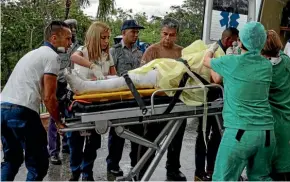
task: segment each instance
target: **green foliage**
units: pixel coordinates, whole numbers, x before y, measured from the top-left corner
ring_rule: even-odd
[[[43,42],[43,31],[46,25],[52,20],[58,19],[63,20],[65,16],[66,8],[66,1],[60,0],[1,0],[1,38],[2,42],[1,49],[1,82],[3,87],[18,60],[25,54],[31,50],[39,47]],[[111,46],[115,36],[121,35],[121,26],[123,21],[127,19],[135,19],[141,25],[145,27],[145,29],[140,31],[139,37],[141,41],[147,42],[151,44],[158,42],[160,39],[160,25],[163,17],[154,16],[150,17],[145,13],[141,12],[134,14],[132,9],[126,10],[120,8],[114,9],[115,0],[100,0],[97,16],[97,19],[107,22],[111,28]],[[181,6],[172,6],[170,11],[164,16],[172,17],[178,20],[181,25],[177,44],[185,47],[194,41],[201,38],[202,30],[202,25],[204,6],[204,0],[185,0]],[[90,0],[71,0],[71,4],[68,18],[75,18],[78,22],[78,40],[83,43],[85,33],[92,21],[90,17],[86,16],[80,8],[89,4]]]
[[[3,86],[5,84],[15,65],[22,56],[31,50],[39,47],[43,42],[43,32],[46,25],[52,20],[63,19],[65,12],[65,6],[64,1],[60,0],[19,0],[17,1],[1,1],[1,39],[2,43],[1,50],[1,82]],[[77,2],[74,0],[71,9],[70,13],[70,17],[78,20],[78,38],[83,39],[87,27],[91,24],[91,20],[88,17],[84,15]]]

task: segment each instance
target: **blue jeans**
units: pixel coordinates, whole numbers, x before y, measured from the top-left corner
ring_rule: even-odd
[[[8,103],[1,103],[1,126],[2,130],[1,134],[1,138],[3,146],[4,158],[4,162],[1,163],[1,181],[13,181],[20,167],[24,160],[24,151],[25,153],[25,164],[28,171],[26,181],[41,181],[46,176],[49,165],[47,146],[47,137],[46,132],[42,124],[40,117],[38,113],[32,110],[25,107]]]
[[[91,136],[81,136],[79,131],[69,132],[67,134],[67,138],[70,150],[70,167],[73,174],[79,176],[81,172],[83,177],[88,177],[93,176],[93,171],[94,162],[97,156],[97,149],[99,149],[101,145],[101,135],[97,134],[95,130],[88,130],[91,132]],[[85,148],[84,146],[85,143]]]
[[[48,143],[49,155],[52,156],[58,156],[60,151],[60,136],[57,130],[55,123],[51,117],[50,118],[48,130]],[[67,139],[66,135],[63,135],[62,144],[62,146],[63,148],[68,147],[67,140]]]

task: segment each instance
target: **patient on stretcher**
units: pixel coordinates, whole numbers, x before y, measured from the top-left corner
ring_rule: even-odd
[[[129,71],[128,74],[137,89],[145,89],[160,88],[164,89],[173,88],[177,88],[182,77],[184,73],[188,71],[183,63],[175,60],[166,58],[156,59],[139,68]],[[128,88],[124,78],[116,76],[109,77],[105,80],[90,81],[81,78],[76,71],[73,70],[72,73],[65,72],[65,75],[71,89],[77,95],[102,92],[112,92],[128,90]],[[202,61],[206,50],[208,46],[203,43],[205,42],[198,40],[182,50],[182,58],[187,61],[191,71],[193,71],[201,76],[208,81],[210,80],[210,70],[204,66]],[[203,89],[195,89],[193,90],[184,90],[181,95],[180,99],[187,105],[195,105],[203,101],[204,95]],[[200,81],[192,78],[189,78],[185,86],[188,87],[198,85],[202,85]],[[217,57],[224,55],[223,51],[219,48],[215,55]],[[175,92],[171,91],[165,93],[169,96],[173,96]]]

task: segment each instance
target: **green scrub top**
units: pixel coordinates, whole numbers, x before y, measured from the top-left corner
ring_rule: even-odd
[[[241,55],[230,55],[212,59],[211,64],[212,69],[223,77],[224,89],[224,105],[223,112],[224,126],[230,128],[249,130],[273,130],[274,126],[274,122],[269,101],[268,102],[270,85],[272,78],[272,65],[270,61],[258,54],[247,52]]]
[[[287,55],[282,52],[280,52],[280,58],[282,59],[280,63],[276,65],[273,65],[273,74],[272,81],[270,89],[270,94],[269,99],[272,109],[273,114],[275,121],[284,121],[289,123],[290,125],[290,59]]]

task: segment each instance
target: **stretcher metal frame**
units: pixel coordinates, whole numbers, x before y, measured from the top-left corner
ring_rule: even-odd
[[[149,181],[153,173],[167,149],[169,145],[179,129],[184,119],[196,117],[206,117],[204,113],[205,110],[203,105],[199,106],[188,106],[181,102],[176,103],[171,112],[167,114],[163,114],[169,104],[168,103],[164,104],[154,105],[154,98],[158,92],[174,91],[192,89],[201,89],[203,88],[206,93],[206,88],[217,87],[221,89],[223,97],[223,87],[216,84],[212,84],[208,85],[166,89],[160,89],[155,91],[151,97],[151,106],[146,106],[147,112],[145,113],[138,107],[118,109],[86,113],[75,113],[75,118],[69,120],[71,121],[66,123],[68,127],[62,130],[62,132],[77,131],[95,129],[98,134],[104,134],[108,131],[109,127],[115,127],[115,130],[118,136],[136,143],[140,145],[148,147],[146,152],[139,160],[135,167],[126,175],[122,177],[118,177],[116,181],[131,181],[137,178],[140,171],[151,156],[156,152],[156,155],[140,181]],[[164,122],[164,120],[168,122],[164,128],[157,137],[154,142],[152,142],[124,128],[124,126],[156,122]],[[221,114],[223,103],[223,99],[221,98],[211,102],[207,102],[207,115],[215,115],[220,128],[221,134],[222,132],[220,122],[217,116]]]

